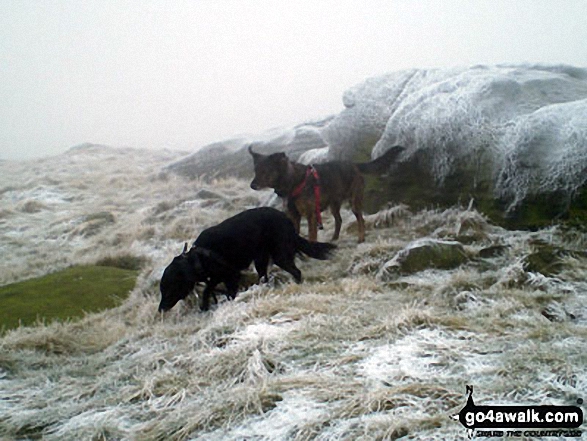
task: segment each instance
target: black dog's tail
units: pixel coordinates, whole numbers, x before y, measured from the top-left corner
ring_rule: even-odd
[[[359,163],[355,164],[361,173],[366,174],[382,174],[386,172],[388,168],[397,158],[405,149],[400,146],[393,146],[388,150],[381,156],[369,162],[363,163]]]
[[[296,251],[303,253],[312,258],[321,260],[325,260],[329,257],[332,252],[336,247],[336,245],[329,243],[315,242],[311,242],[302,237],[298,235],[296,241]]]

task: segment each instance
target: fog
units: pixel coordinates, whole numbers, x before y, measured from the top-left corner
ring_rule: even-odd
[[[368,77],[390,71],[416,67],[438,67],[521,62],[564,63],[587,67],[587,29],[584,25],[587,5],[583,0],[556,2],[550,0],[408,1],[298,1],[294,2],[213,0],[168,2],[104,0],[99,2],[3,0],[0,5],[0,159],[19,159],[57,154],[77,144],[89,142],[120,146],[191,150],[212,142],[245,133],[257,133],[276,126],[289,125],[341,111],[343,91]]]

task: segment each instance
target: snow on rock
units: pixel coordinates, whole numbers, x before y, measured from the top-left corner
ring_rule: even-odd
[[[328,155],[329,147],[324,147],[322,148],[309,150],[302,154],[299,158],[297,162],[304,164],[311,164],[322,163],[328,161]]]
[[[345,108],[329,125],[323,129],[323,136],[330,147],[329,155],[330,159],[343,160],[353,160],[361,149],[365,149],[366,153],[370,153],[371,149],[384,133],[388,120],[394,113],[397,103],[401,101],[410,90],[407,86],[418,72],[417,70],[407,70],[393,73],[378,77],[370,78],[347,91],[343,96],[343,101]]]
[[[393,279],[399,274],[410,274],[432,268],[445,269],[451,269],[459,266],[467,261],[468,257],[461,243],[454,241],[446,241],[424,238],[412,242],[400,251],[379,270],[377,278],[384,281]]]
[[[192,178],[200,176],[210,177],[224,177],[229,176],[245,178],[252,178],[253,174],[252,160],[247,147],[252,146],[255,152],[265,154],[286,151],[293,160],[297,160],[301,154],[309,150],[324,148],[326,144],[321,135],[321,128],[330,121],[331,117],[322,120],[305,122],[292,128],[276,128],[255,136],[235,138],[205,146],[194,153],[168,166],[167,170]]]
[[[352,105],[339,116],[345,131],[363,134],[361,138],[345,140],[338,129],[338,118],[331,123],[328,130],[337,129],[324,138],[335,139],[337,147],[330,150],[331,158],[361,158],[373,145],[372,156],[377,157],[394,145],[404,145],[407,151],[389,179],[376,184],[385,188],[375,206],[391,200],[417,205],[468,203],[471,199],[494,220],[517,226],[535,226],[569,214],[572,204],[585,211],[585,202],[580,195],[587,177],[587,70],[568,66],[524,65],[502,65],[452,69],[407,71],[370,80],[350,91]],[[381,131],[381,119],[386,119],[385,127]]]

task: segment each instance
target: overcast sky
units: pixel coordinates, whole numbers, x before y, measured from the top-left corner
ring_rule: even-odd
[[[587,0],[389,0],[385,1],[299,0],[286,1],[244,0],[92,0],[0,0],[0,158],[7,159],[52,155],[84,142],[135,147],[189,149],[244,133],[258,133],[275,126],[287,126],[341,111],[343,91],[370,76],[403,69],[522,62],[564,63],[587,68]]]

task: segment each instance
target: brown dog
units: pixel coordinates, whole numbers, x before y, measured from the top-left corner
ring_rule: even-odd
[[[266,188],[273,188],[279,197],[285,198],[287,212],[299,234],[301,217],[307,217],[310,241],[317,241],[317,229],[321,227],[321,212],[329,207],[335,219],[335,230],[331,240],[338,239],[342,223],[340,209],[343,202],[350,201],[352,211],[358,222],[359,244],[365,240],[365,226],[363,216],[364,179],[362,174],[383,174],[405,148],[395,145],[379,158],[366,163],[354,163],[347,161],[333,161],[309,166],[290,161],[284,152],[265,155],[253,152],[251,146],[247,149],[253,156],[255,175],[250,187],[255,190]]]

